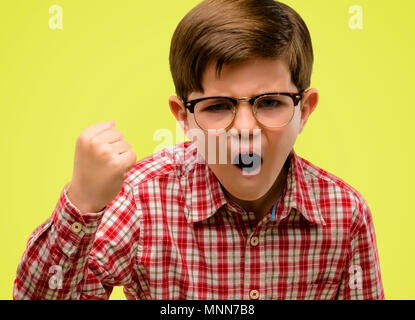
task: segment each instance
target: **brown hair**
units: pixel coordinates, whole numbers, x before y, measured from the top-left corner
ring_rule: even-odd
[[[172,37],[170,52],[170,67],[177,95],[185,101],[191,92],[204,92],[201,82],[206,66],[212,61],[216,61],[216,73],[219,78],[223,65],[241,62],[254,58],[264,58],[285,59],[290,69],[292,81],[300,91],[307,89],[310,85],[313,61],[313,52],[310,34],[306,25],[298,13],[288,6],[275,0],[204,0],[191,10],[179,23]]]

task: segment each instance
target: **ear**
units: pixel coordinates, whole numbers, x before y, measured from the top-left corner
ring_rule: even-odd
[[[182,129],[185,133],[189,130],[189,126],[187,116],[187,112],[183,102],[181,99],[175,96],[171,96],[169,99],[169,103],[170,109],[175,118],[182,128]]]
[[[308,118],[315,109],[318,103],[319,99],[319,95],[317,89],[311,88],[305,92],[301,103],[302,108],[301,109],[301,116],[300,129],[299,134],[302,132],[308,119]]]

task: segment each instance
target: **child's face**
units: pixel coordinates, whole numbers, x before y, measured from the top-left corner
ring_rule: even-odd
[[[212,141],[212,135],[208,138],[208,133],[204,132],[205,142],[199,145],[200,150],[205,144],[205,150],[201,150],[206,159],[217,159],[216,163],[208,164],[226,191],[236,198],[247,201],[257,200],[265,195],[275,183],[288,156],[292,149],[298,135],[303,129],[308,117],[317,105],[318,99],[318,93],[316,89],[310,89],[304,95],[303,101],[295,107],[295,112],[291,121],[282,128],[272,128],[261,126],[253,115],[251,105],[246,100],[238,103],[236,115],[234,121],[228,130],[232,130],[233,134],[224,139],[223,147],[227,150],[227,164],[219,164],[219,138],[216,142],[216,154],[211,158],[213,150],[208,148],[209,141]],[[286,63],[281,60],[262,59],[250,61],[235,65],[224,65],[220,80],[215,75],[215,64],[209,64],[206,70],[202,82],[205,93],[193,92],[189,95],[188,100],[214,96],[226,96],[238,98],[245,97],[252,97],[263,93],[278,92],[298,92],[296,86],[292,83],[289,69]],[[262,162],[259,172],[253,175],[244,174],[232,161],[235,156],[235,147],[231,145],[231,140],[235,139],[240,141],[241,138],[248,142],[248,146],[252,147],[262,155]],[[184,129],[186,133],[190,130],[199,128],[192,113],[185,109],[181,100],[176,97],[171,97],[169,101],[171,109],[177,120],[184,122]],[[242,131],[249,134],[243,136]],[[300,104],[304,105],[300,111]]]

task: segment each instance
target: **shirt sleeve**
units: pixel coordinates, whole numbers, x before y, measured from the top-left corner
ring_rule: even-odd
[[[363,199],[356,210],[355,223],[352,223],[351,238],[347,259],[346,266],[343,273],[341,282],[336,299],[355,300],[381,300],[385,299],[381,276],[376,238],[372,216],[366,201]]]
[[[33,231],[27,242],[26,248],[19,263],[13,289],[13,299],[34,299],[38,300],[47,299],[109,299],[113,286],[119,285],[130,286],[132,281],[132,266],[139,230],[139,224],[137,220],[137,208],[130,185],[124,183],[121,190],[114,200],[100,212],[83,214],[71,203],[66,194],[65,185],[57,205],[51,217]]]

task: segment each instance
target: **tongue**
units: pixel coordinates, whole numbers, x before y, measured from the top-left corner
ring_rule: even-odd
[[[248,172],[248,173],[253,171],[257,169],[261,164],[261,156],[257,154],[253,153],[242,153],[244,154],[239,154],[235,159],[235,164],[239,167],[244,171]]]

